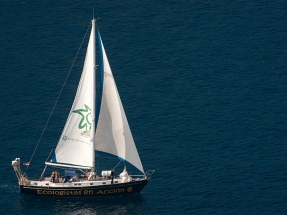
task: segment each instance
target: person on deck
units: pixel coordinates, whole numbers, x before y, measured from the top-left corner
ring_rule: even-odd
[[[53,183],[55,183],[56,177],[57,179],[58,174],[56,170],[55,169],[52,173],[51,178]]]
[[[114,170],[112,170],[111,173],[111,184],[113,184],[114,174]]]

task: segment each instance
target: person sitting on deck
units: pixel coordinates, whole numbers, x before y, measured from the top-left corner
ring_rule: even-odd
[[[51,175],[51,180],[54,184],[55,182],[55,181],[57,178],[58,174],[56,170],[54,170]]]

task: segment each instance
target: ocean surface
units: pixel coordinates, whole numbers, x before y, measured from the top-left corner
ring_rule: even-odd
[[[2,0],[0,10],[0,99],[0,145],[0,214],[111,214],[193,214],[198,215],[287,214],[287,0],[197,1],[190,0],[144,1],[133,0],[119,1],[102,0],[94,1],[32,1]],[[139,195],[92,199],[73,198],[69,199],[22,195],[18,192],[17,180],[10,162],[19,156],[22,162],[29,161],[37,145],[37,149],[27,173],[31,177],[40,175],[51,149],[56,146],[74,98],[82,68],[85,54],[85,47],[81,49],[55,110],[43,135],[43,130],[93,16],[93,7],[95,17],[100,18],[98,25],[129,123],[145,170],[155,170],[151,181]]]

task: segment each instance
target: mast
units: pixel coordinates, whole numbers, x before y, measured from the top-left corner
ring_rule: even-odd
[[[93,97],[92,102],[93,106],[92,108],[93,112],[92,121],[92,158],[92,165],[93,163],[92,169],[92,173],[94,173],[95,169],[95,134],[96,130],[95,125],[95,115],[96,109],[95,111],[96,105],[95,105],[96,87],[96,49],[96,36],[95,31],[96,25],[96,21],[93,16],[92,23],[92,32],[91,32],[93,43],[93,80]]]

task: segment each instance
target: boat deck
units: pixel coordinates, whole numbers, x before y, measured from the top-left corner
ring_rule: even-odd
[[[113,183],[111,179],[101,178],[103,177],[97,177],[97,178],[93,180],[81,179],[74,179],[67,181],[66,182],[64,178],[60,178],[55,181],[55,183],[52,182],[51,177],[45,177],[47,178],[43,178],[40,180],[27,180],[25,185],[27,186],[44,187],[49,187],[53,188],[62,187],[86,187],[99,186],[112,184],[121,184],[123,183],[142,180],[142,178],[134,178],[128,181],[124,180],[120,178],[114,178]]]

